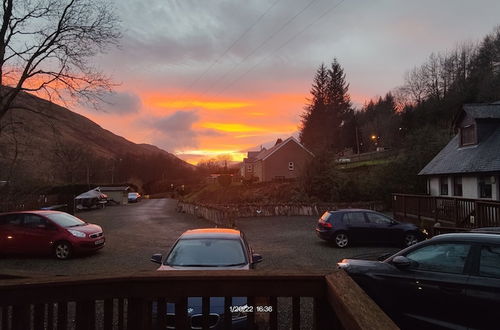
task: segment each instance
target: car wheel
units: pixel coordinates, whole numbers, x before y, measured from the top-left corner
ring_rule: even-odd
[[[57,259],[64,260],[69,259],[71,256],[72,252],[71,245],[67,242],[62,241],[64,242],[57,242],[54,247],[54,255]]]
[[[348,246],[349,242],[349,238],[347,234],[344,232],[340,232],[335,235],[334,241],[336,246],[340,248],[344,248]]]
[[[413,233],[406,233],[404,237],[403,244],[406,248],[407,247],[417,243],[418,241],[418,240],[417,236]]]

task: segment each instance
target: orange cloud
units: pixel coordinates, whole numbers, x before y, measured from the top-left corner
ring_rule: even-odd
[[[175,109],[185,109],[200,108],[210,110],[221,110],[236,109],[248,107],[253,105],[252,103],[245,101],[219,100],[213,101],[203,100],[199,98],[195,97],[188,97],[184,99],[180,99],[176,97],[166,98],[162,96],[153,96],[146,99],[145,102],[147,105],[158,108]]]
[[[221,123],[209,122],[205,122],[200,125],[204,128],[208,128],[222,131],[235,133],[236,132],[260,132],[267,131],[267,129],[263,127],[253,126],[244,124],[232,123]]]

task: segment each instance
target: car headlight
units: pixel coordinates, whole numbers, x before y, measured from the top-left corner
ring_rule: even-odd
[[[343,259],[342,261],[337,263],[338,268],[343,269],[347,269],[349,266],[348,260],[347,259]]]
[[[69,231],[73,236],[77,237],[82,238],[86,237],[86,234],[82,232],[76,230],[68,229],[68,233]]]

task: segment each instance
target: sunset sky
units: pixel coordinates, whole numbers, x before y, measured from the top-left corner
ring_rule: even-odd
[[[316,69],[322,62],[329,63],[336,57],[346,72],[352,100],[358,108],[370,98],[381,95],[402,84],[404,73],[416,65],[422,64],[431,52],[444,52],[465,41],[478,41],[500,23],[500,0],[468,1],[334,0],[150,0],[116,0],[117,11],[122,20],[123,37],[119,47],[96,59],[97,65],[121,84],[100,111],[76,109],[105,128],[134,142],[154,144],[192,163],[221,154],[230,154],[239,161],[247,150],[297,133],[300,119]]]

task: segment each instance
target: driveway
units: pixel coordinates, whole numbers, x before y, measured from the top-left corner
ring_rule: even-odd
[[[77,216],[89,222],[101,225],[106,235],[106,246],[95,254],[62,261],[56,260],[50,257],[36,257],[0,256],[0,273],[21,272],[36,275],[50,275],[107,274],[153,270],[158,266],[149,261],[152,254],[159,252],[165,254],[181,233],[188,229],[214,226],[210,222],[193,216],[175,212],[177,201],[169,199],[145,199],[138,203],[121,206],[111,206],[104,209],[77,213]],[[345,249],[338,249],[316,237],[314,231],[316,217],[258,217],[237,220],[236,225],[245,232],[248,240],[256,252],[264,256],[264,261],[257,267],[263,269],[303,270],[312,269],[334,269],[337,262],[343,258],[367,255],[373,257],[383,253],[397,251],[396,247],[353,247]]]

